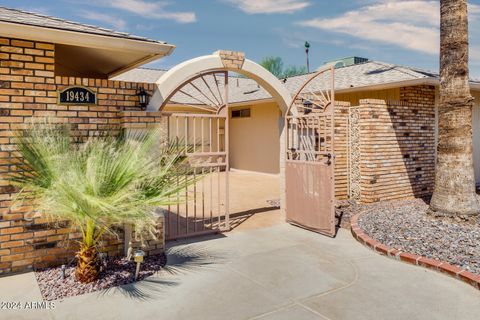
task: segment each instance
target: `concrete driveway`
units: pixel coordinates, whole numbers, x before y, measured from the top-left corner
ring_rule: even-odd
[[[335,240],[285,224],[267,228],[230,233],[224,236],[207,237],[195,242],[174,242],[170,252],[170,273],[165,271],[154,277],[134,285],[57,301],[54,310],[21,312],[0,310],[0,319],[220,319],[224,320],[245,319],[466,319],[477,319],[480,312],[480,292],[467,285],[444,275],[382,257],[359,245],[346,230],[341,230]],[[32,273],[0,279],[0,301],[41,301]]]

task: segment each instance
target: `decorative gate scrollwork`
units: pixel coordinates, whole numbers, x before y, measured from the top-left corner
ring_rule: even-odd
[[[293,98],[285,117],[286,139],[286,217],[288,222],[329,236],[335,236],[335,218],[334,169],[335,165],[334,142],[334,108],[335,104],[334,89],[334,67],[329,67],[315,73],[300,87]]]

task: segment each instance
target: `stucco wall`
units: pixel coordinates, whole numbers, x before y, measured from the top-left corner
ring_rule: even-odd
[[[279,154],[280,150],[279,139],[280,135],[279,130],[279,119],[281,116],[280,111],[276,103],[268,103],[230,108],[234,110],[249,108],[251,113],[249,118],[231,118],[231,111],[230,112],[230,165],[232,169],[245,170],[273,174],[279,174]]]

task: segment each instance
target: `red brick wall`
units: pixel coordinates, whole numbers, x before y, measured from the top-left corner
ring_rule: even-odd
[[[382,100],[362,100],[359,109],[359,125],[360,185],[360,201],[367,203],[385,200],[426,196],[431,194],[434,180],[435,143],[435,111],[434,106],[427,103],[417,104],[401,102],[386,102]]]
[[[405,102],[411,104],[427,106],[432,107],[435,105],[435,87],[427,85],[419,85],[421,86],[400,87],[400,101]]]
[[[64,263],[72,258],[75,248],[73,240],[78,239],[80,234],[69,227],[67,223],[54,224],[47,221],[42,217],[31,213],[32,207],[11,208],[11,200],[15,192],[4,174],[15,169],[15,164],[20,160],[15,151],[14,131],[23,129],[32,118],[48,118],[54,122],[70,124],[74,135],[80,142],[91,136],[98,136],[108,134],[117,134],[123,128],[145,128],[162,122],[159,112],[149,113],[138,111],[137,88],[141,86],[151,93],[154,85],[94,79],[55,76],[54,71],[55,48],[54,44],[0,38],[0,274],[60,263]],[[84,86],[97,93],[97,105],[57,105],[57,92],[71,85]],[[104,238],[103,250],[113,255],[123,252],[123,242],[121,238]],[[155,252],[163,250],[164,243],[162,239],[149,241],[149,249]],[[161,221],[158,229],[162,229]]]

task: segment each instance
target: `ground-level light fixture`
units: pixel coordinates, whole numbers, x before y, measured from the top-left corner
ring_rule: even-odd
[[[66,267],[63,263],[63,265],[61,265],[61,278],[62,280],[65,279],[66,275]]]
[[[136,264],[135,278],[135,282],[138,278],[138,277],[140,269],[140,265],[144,260],[145,252],[142,250],[136,250],[133,255],[135,261],[137,265]]]
[[[148,102],[148,94],[143,87],[139,87],[138,92],[137,90],[137,95],[139,98],[140,109],[145,110],[147,106]]]

